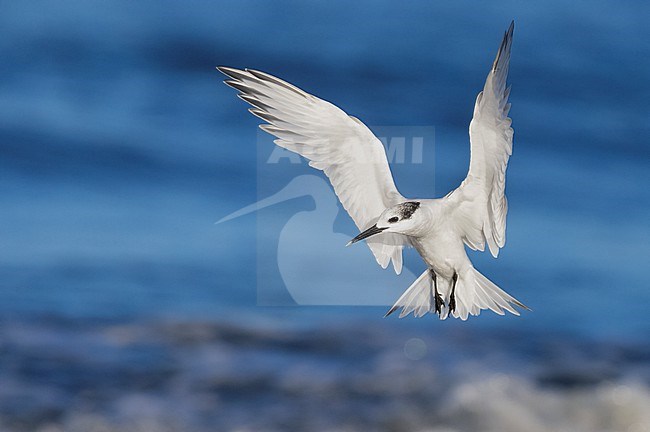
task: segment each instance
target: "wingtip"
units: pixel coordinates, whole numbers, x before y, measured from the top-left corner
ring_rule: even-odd
[[[217,70],[225,75],[230,78],[237,81],[242,81],[249,78],[249,73],[245,70],[241,70],[236,68],[224,66],[217,66]]]
[[[525,310],[529,312],[532,312],[532,309],[522,303],[518,301],[517,300],[516,305]]]
[[[216,69],[217,70],[225,75],[229,76],[231,75],[227,72],[230,70],[232,70],[232,68],[225,66],[217,66]]]
[[[495,72],[498,70],[499,64],[502,57],[506,57],[506,62],[509,57],[509,53],[512,45],[513,36],[514,32],[514,25],[516,21],[512,20],[507,30],[504,34],[503,38],[492,67],[492,71]]]
[[[504,35],[504,43],[513,39],[514,32],[515,22],[516,21],[512,20],[507,30]]]
[[[398,305],[394,305],[383,317],[384,318],[386,318],[397,310],[399,307]]]

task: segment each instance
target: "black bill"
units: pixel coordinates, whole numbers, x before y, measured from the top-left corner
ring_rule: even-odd
[[[359,241],[380,233],[389,227],[382,228],[378,228],[375,224],[373,226],[362,232],[352,239],[346,246],[348,246],[355,243]]]

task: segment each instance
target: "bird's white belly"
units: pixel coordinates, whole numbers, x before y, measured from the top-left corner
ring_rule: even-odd
[[[468,258],[461,238],[452,231],[438,231],[427,236],[419,238],[414,241],[414,245],[423,259],[429,267],[433,268],[437,275],[447,279],[452,278],[454,273],[461,274],[471,263]]]

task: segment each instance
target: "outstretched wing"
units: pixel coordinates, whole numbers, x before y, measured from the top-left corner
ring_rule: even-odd
[[[510,107],[508,100],[510,88],[506,86],[514,27],[514,20],[505,34],[492,68],[487,78],[483,91],[478,95],[469,129],[471,148],[470,168],[467,177],[458,188],[449,195],[447,201],[457,228],[468,246],[475,250],[484,250],[486,241],[493,256],[497,257],[499,250],[505,243],[506,216],[508,207],[505,192],[505,175],[508,161],[512,152],[513,132],[508,114]]]
[[[226,67],[218,67],[219,71],[230,77],[225,83],[240,92],[238,96],[253,106],[249,111],[266,122],[260,128],[278,138],[274,142],[279,146],[299,154],[308,159],[310,166],[323,171],[329,179],[341,203],[361,231],[367,229],[385,209],[405,200],[395,186],[383,146],[377,137],[359,120],[350,116],[334,105],[307,93],[292,85],[268,74],[250,69],[242,70]],[[402,249],[409,241],[404,235],[384,233],[376,236],[368,244],[378,263],[385,269],[392,259],[395,270],[399,275],[402,268]]]

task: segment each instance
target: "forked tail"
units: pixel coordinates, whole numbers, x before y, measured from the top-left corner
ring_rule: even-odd
[[[433,281],[427,268],[402,295],[384,317],[386,317],[402,306],[402,311],[399,316],[399,319],[413,312],[415,317],[420,317],[431,311],[434,304],[433,295]]]
[[[450,314],[454,317],[466,320],[469,315],[479,315],[481,310],[489,309],[500,315],[504,315],[506,311],[519,316],[519,312],[512,306],[517,306],[528,311],[529,308],[501,289],[471,266],[458,277],[455,288],[452,293],[453,280],[447,280],[437,277],[436,285],[443,303],[439,315],[441,319],[446,319]],[[434,280],[428,268],[404,293],[396,302],[385,316],[389,315],[401,307],[400,318],[413,312],[415,317],[420,317],[428,313],[436,313]],[[453,297],[455,307],[450,313],[450,301]]]

